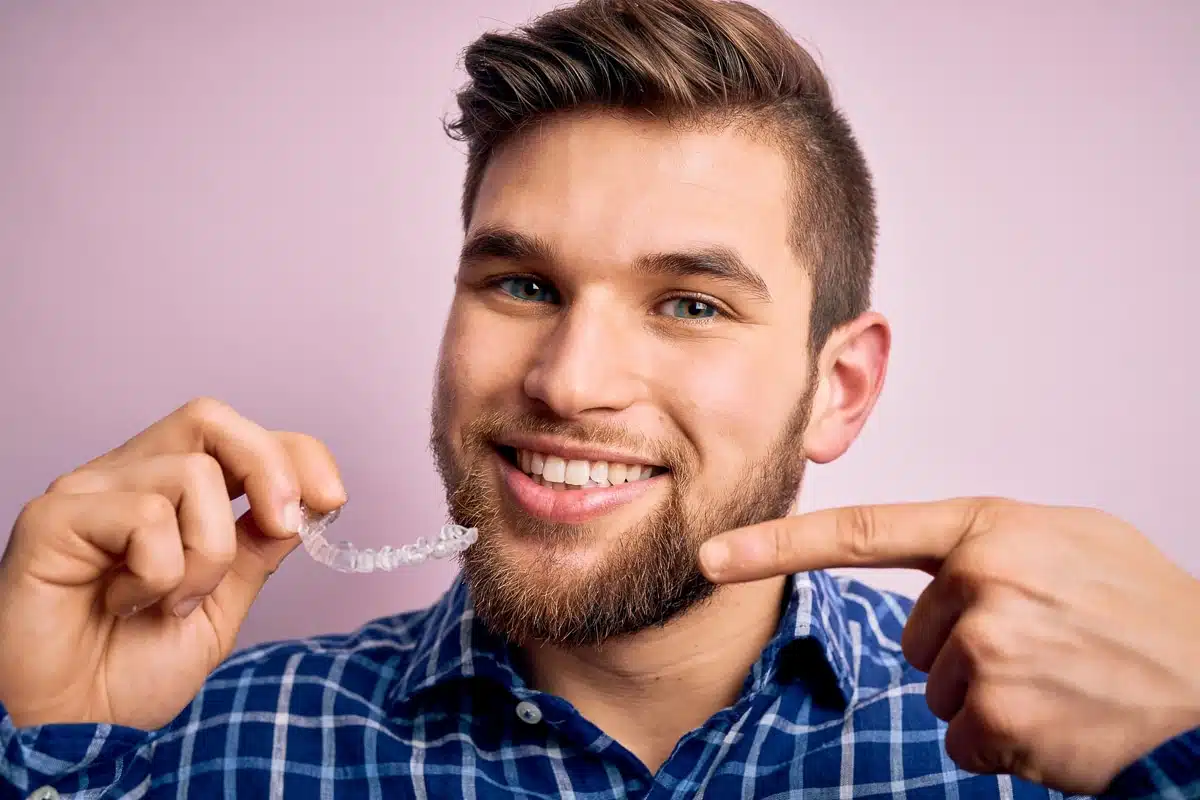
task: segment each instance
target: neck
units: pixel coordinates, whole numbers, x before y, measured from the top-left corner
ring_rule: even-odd
[[[681,737],[736,700],[751,668],[777,629],[786,581],[785,577],[720,587],[710,601],[664,626],[590,648],[559,649],[548,645],[525,648],[534,688],[569,700],[580,713],[637,756],[653,773],[666,759]]]

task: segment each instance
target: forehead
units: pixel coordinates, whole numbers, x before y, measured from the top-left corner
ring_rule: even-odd
[[[505,144],[493,156],[482,178],[471,219],[471,230],[495,226],[538,236],[574,263],[614,266],[633,263],[641,254],[710,245],[729,247],[773,286],[798,273],[795,255],[789,244],[792,179],[786,158],[764,138],[752,136],[729,125],[720,129],[684,129],[622,115],[565,115],[544,123]]]

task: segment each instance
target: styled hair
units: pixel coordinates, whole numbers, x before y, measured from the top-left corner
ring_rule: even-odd
[[[578,111],[620,111],[686,126],[739,125],[770,138],[792,165],[793,228],[789,239],[800,261],[809,271],[814,293],[808,346],[817,353],[833,330],[869,309],[877,223],[870,170],[844,115],[836,108],[828,81],[811,55],[768,15],[746,3],[715,0],[583,0],[545,14],[509,33],[487,32],[465,49],[464,65],[469,81],[457,94],[458,116],[445,124],[450,136],[467,144],[468,158],[461,208],[464,225],[468,225],[484,171],[493,152],[513,136],[553,115]]]

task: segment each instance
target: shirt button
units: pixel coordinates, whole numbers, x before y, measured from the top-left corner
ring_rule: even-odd
[[[60,794],[52,786],[42,786],[34,791],[27,800],[60,800]]]
[[[516,707],[516,713],[519,719],[524,722],[531,725],[539,723],[543,717],[541,710],[535,703],[528,701],[520,701]]]

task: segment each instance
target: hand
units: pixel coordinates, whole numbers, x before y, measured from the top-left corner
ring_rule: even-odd
[[[332,457],[320,442],[302,434],[269,432],[215,400],[194,400],[116,449],[58,479],[19,514],[0,567],[0,698],[18,727],[58,722],[105,722],[152,730],[169,723],[194,697],[211,671],[232,651],[240,625],[269,574],[298,543],[298,499],[318,511],[331,511],[345,502],[345,493]],[[251,509],[235,522],[230,500],[246,493]]]
[[[993,499],[964,499],[933,503],[836,509],[775,520],[717,536],[700,550],[704,571],[714,582],[728,583],[834,567],[894,567],[923,569],[935,577],[915,604],[901,639],[904,655],[913,666],[928,674],[926,697],[932,713],[949,723],[945,743],[948,754],[965,771],[1012,774],[1065,792],[1098,793],[1106,788],[1118,772],[1165,741],[1200,725],[1200,582],[1169,561],[1132,526],[1096,510],[1035,506]]]

